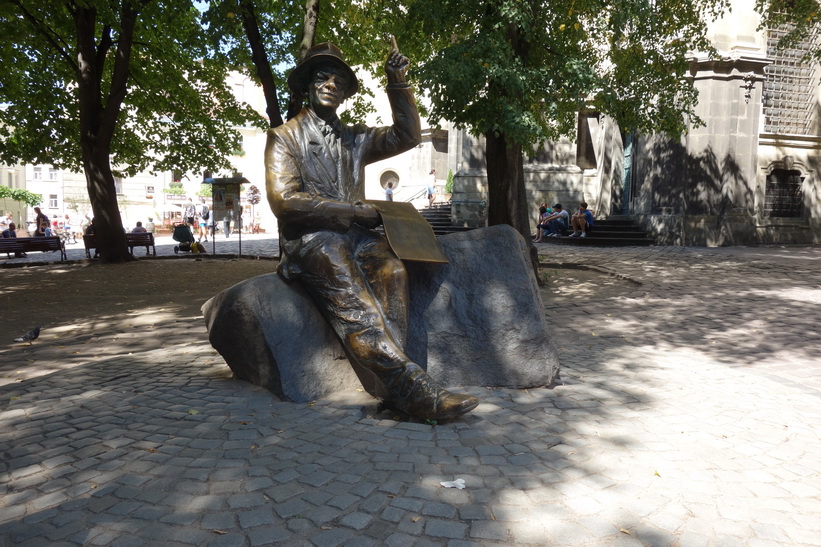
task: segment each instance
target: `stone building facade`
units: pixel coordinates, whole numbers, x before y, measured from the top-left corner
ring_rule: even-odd
[[[626,216],[644,225],[660,244],[713,246],[764,243],[821,243],[821,131],[819,97],[821,74],[817,66],[805,61],[805,53],[819,46],[815,38],[790,49],[776,49],[776,43],[784,29],[758,29],[759,21],[751,0],[735,0],[732,14],[711,26],[711,38],[719,54],[718,59],[696,54],[692,57],[690,74],[701,97],[696,112],[706,125],[698,127],[693,124],[681,139],[673,140],[657,135],[624,135],[611,120],[593,113],[580,114],[577,142],[550,143],[528,160],[525,167],[527,196],[532,204],[561,202],[572,205],[586,200],[599,218]],[[485,223],[482,204],[487,198],[482,141],[466,137],[456,160],[458,167],[453,201],[454,222],[478,227]]]

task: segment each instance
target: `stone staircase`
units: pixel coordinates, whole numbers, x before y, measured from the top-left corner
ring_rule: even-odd
[[[647,246],[654,245],[654,239],[648,236],[647,232],[627,216],[612,215],[607,219],[596,219],[594,229],[584,238],[574,238],[568,237],[573,230],[565,230],[563,237],[551,238],[544,238],[546,243],[573,245],[615,246]],[[451,224],[451,202],[436,204],[419,210],[420,214],[430,223],[436,236],[472,229],[464,226],[455,226]]]
[[[451,202],[445,203],[435,203],[431,206],[419,210],[420,214],[425,218],[432,227],[435,235],[439,236],[451,233],[469,230],[469,228],[462,226],[455,226],[451,224]]]
[[[617,215],[612,215],[606,219],[596,219],[593,230],[585,238],[577,237],[568,237],[573,230],[565,230],[562,237],[548,237],[543,240],[547,243],[569,245],[620,246],[647,246],[654,245],[655,240],[647,235],[646,231],[627,216]]]

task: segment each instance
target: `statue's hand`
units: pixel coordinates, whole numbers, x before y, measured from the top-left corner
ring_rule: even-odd
[[[354,217],[353,221],[363,227],[371,229],[371,228],[375,228],[381,224],[381,217],[377,210],[371,205],[360,202],[356,202],[354,206]]]
[[[391,36],[391,40],[392,50],[387,60],[385,68],[388,80],[388,84],[392,84],[405,83],[406,79],[405,78],[410,63],[408,58],[399,52],[395,37]]]

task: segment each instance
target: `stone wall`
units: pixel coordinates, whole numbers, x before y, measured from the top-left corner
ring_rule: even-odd
[[[563,204],[566,208],[582,200],[593,201],[598,193],[598,184],[597,179],[585,176],[585,172],[575,165],[575,144],[567,140],[563,140],[556,143],[548,143],[533,152],[532,157],[525,159],[524,169],[525,189],[528,204],[532,204],[534,227],[536,218],[538,203],[547,203],[549,207],[558,202]],[[474,228],[486,226],[488,191],[485,158],[484,139],[477,139],[465,135],[461,140],[461,169],[454,174],[454,190],[452,198],[452,222],[456,225]]]

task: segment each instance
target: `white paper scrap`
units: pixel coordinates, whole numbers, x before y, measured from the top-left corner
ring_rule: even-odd
[[[465,489],[465,483],[464,479],[459,478],[453,481],[444,481],[439,483],[446,488],[452,488]]]

